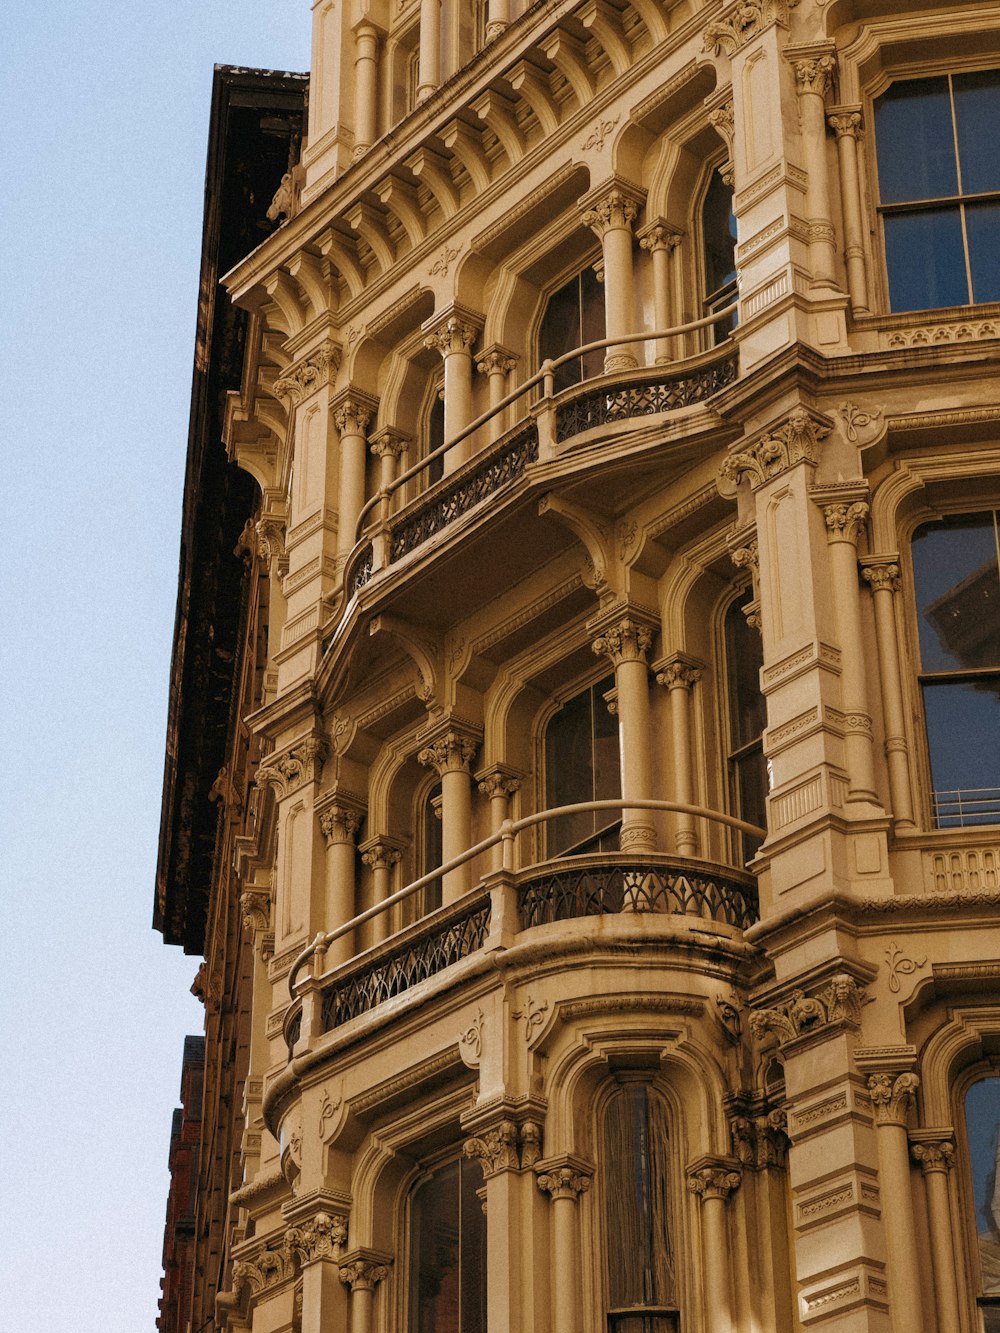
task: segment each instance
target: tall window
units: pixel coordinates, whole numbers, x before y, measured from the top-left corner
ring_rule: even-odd
[[[705,271],[704,280],[705,297],[703,305],[705,317],[724,308],[735,300],[737,292],[736,269],[736,223],[732,208],[733,193],[718,171],[713,171],[702,209],[702,234]],[[731,316],[713,327],[713,337],[716,342],[722,341],[735,326],[735,317]]]
[[[965,1120],[974,1221],[978,1275],[977,1297],[981,1315],[983,1333],[1000,1333],[1000,1078],[990,1077],[978,1081],[970,1087],[965,1099]]]
[[[675,1300],[674,1264],[669,1223],[669,1136],[665,1106],[645,1082],[628,1081],[615,1092],[607,1106],[602,1147],[602,1177],[606,1220],[608,1300],[607,1325],[609,1333],[675,1333],[678,1327]]]
[[[409,1333],[486,1333],[486,1232],[484,1212],[477,1191],[483,1180],[479,1165],[463,1157],[442,1165],[418,1185],[410,1201],[410,1272]]]
[[[1000,541],[997,510],[950,516],[924,524],[914,534],[912,548],[921,673],[920,678],[931,772],[935,824],[940,827],[1000,822]]]
[[[420,875],[426,874],[443,864],[443,845],[441,811],[442,788],[440,783],[436,783],[428,793],[423,802],[420,836]],[[442,879],[438,877],[430,882],[421,892],[423,915],[436,910],[442,905]]]
[[[614,676],[609,676],[571,699],[552,717],[546,729],[544,746],[547,808],[595,800],[613,799],[621,795],[620,761],[618,728],[602,696],[614,687]],[[570,851],[578,852],[611,850],[615,845],[621,812],[589,812],[561,816],[547,825],[546,844],[549,857]]]
[[[430,453],[445,443],[445,418],[444,401],[440,391],[434,391],[430,413],[427,419],[426,454]],[[444,455],[442,454],[424,469],[426,487],[434,485],[444,476]]]
[[[548,299],[539,332],[539,363],[547,359],[553,360],[591,341],[597,341],[605,337],[605,312],[603,291],[592,266],[588,265]],[[557,392],[603,372],[604,350],[596,350],[569,361],[555,372],[555,388]]]
[[[879,193],[891,308],[902,311],[1000,300],[1000,133],[1000,71],[980,71],[895,82],[874,104]]]
[[[762,742],[762,736],[766,721],[766,703],[760,689],[760,672],[763,662],[761,636],[748,625],[743,609],[752,599],[752,589],[731,605],[725,617],[725,634],[728,687],[729,745],[728,763],[731,803],[736,815],[750,822],[766,826],[767,777]],[[742,833],[742,858],[749,861],[760,845],[760,840]]]

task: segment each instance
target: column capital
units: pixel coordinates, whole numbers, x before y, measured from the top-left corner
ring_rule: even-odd
[[[703,39],[704,50],[718,55],[724,54],[730,57],[774,23],[788,24],[788,12],[798,0],[737,0],[723,10],[718,20],[709,23],[704,30]]]
[[[838,139],[845,138],[860,139],[863,133],[863,122],[862,109],[860,105],[839,105],[828,108],[826,115],[827,123],[834,132]]]
[[[561,1199],[570,1199],[575,1201],[591,1187],[593,1170],[590,1164],[569,1156],[537,1163],[535,1167],[538,1187],[554,1201]]]
[[[464,1144],[465,1157],[478,1160],[482,1168],[484,1179],[489,1180],[503,1171],[520,1169],[520,1160],[518,1150],[518,1125],[513,1119],[503,1119],[495,1127],[482,1131],[480,1135],[467,1139]]]
[[[655,677],[656,683],[670,690],[680,689],[689,690],[702,678],[704,664],[692,657],[681,652],[676,652],[654,664]]]
[[[285,1243],[303,1265],[319,1260],[339,1258],[348,1235],[347,1224],[348,1220],[345,1215],[318,1212],[311,1221],[291,1227],[285,1232]]]
[[[321,831],[328,845],[348,843],[353,844],[364,813],[363,806],[356,800],[335,799],[317,812]]]
[[[834,43],[825,42],[796,47],[786,47],[783,54],[794,70],[797,91],[800,96],[812,94],[823,98],[831,86],[837,65]]]
[[[480,738],[470,730],[449,727],[444,732],[430,740],[417,754],[417,762],[435,769],[442,776],[447,772],[462,771],[469,772],[471,763],[479,747]]]
[[[919,1086],[919,1077],[911,1072],[896,1073],[880,1071],[868,1075],[867,1084],[874,1108],[875,1120],[878,1125],[897,1125],[905,1128],[909,1111],[914,1101],[916,1091]]]
[[[373,869],[390,869],[400,862],[404,843],[400,840],[383,834],[373,836],[365,840],[359,847],[363,863]]]
[[[273,392],[280,398],[286,399],[294,406],[319,389],[332,383],[341,364],[342,349],[339,343],[329,341],[308,352],[291,364],[273,384]]]
[[[827,530],[828,542],[844,541],[856,545],[868,519],[870,507],[866,500],[839,500],[830,504],[824,495],[813,495],[817,503],[821,505]]]
[[[364,435],[371,420],[377,411],[378,399],[350,385],[334,398],[330,404],[330,411],[339,434]]]
[[[257,552],[265,569],[269,574],[273,569],[279,576],[287,572],[287,557],[285,549],[286,524],[284,518],[265,514],[253,525]]]
[[[610,230],[631,230],[631,226],[645,200],[645,192],[630,182],[615,178],[603,183],[590,192],[579,201],[582,221],[601,239]]]
[[[861,565],[862,578],[870,587],[873,593],[883,591],[895,592],[899,591],[901,584],[898,555],[894,554],[878,556],[870,556],[864,559]]]
[[[268,930],[270,926],[271,895],[265,889],[256,888],[240,893],[239,904],[243,926],[249,932]]]
[[[672,227],[660,218],[648,222],[640,229],[636,233],[641,249],[647,252],[662,251],[672,252],[679,246],[684,236],[684,232]]]
[[[326,758],[329,752],[329,742],[325,736],[314,734],[305,737],[277,753],[271,753],[258,767],[254,780],[257,787],[272,786],[279,800],[310,782],[318,781]]]
[[[687,1167],[687,1185],[690,1192],[699,1196],[703,1202],[713,1199],[726,1200],[733,1191],[738,1188],[741,1182],[741,1175],[736,1159],[703,1157],[693,1162]]]
[[[706,100],[706,107],[709,122],[726,145],[730,164],[733,159],[733,151],[735,135],[735,112],[732,86],[730,83]]]
[[[509,374],[515,367],[519,358],[502,345],[494,344],[480,352],[475,358],[475,362],[478,372],[485,375],[502,374]]]
[[[391,1261],[390,1256],[374,1251],[360,1248],[349,1252],[341,1258],[339,1275],[342,1282],[351,1288],[352,1293],[358,1291],[372,1291],[376,1285],[388,1276],[388,1268]]]
[[[654,626],[628,611],[617,611],[602,624],[593,622],[587,627],[595,635],[591,646],[595,655],[608,657],[616,668],[624,662],[635,661],[645,663],[647,653],[652,645],[655,631]]]
[[[370,438],[370,452],[375,456],[381,458],[387,456],[398,458],[412,443],[412,437],[392,426],[385,426],[373,432]]]
[[[471,347],[482,332],[484,321],[482,316],[468,308],[453,303],[447,310],[435,316],[424,325],[424,346],[439,351],[443,357],[458,353],[470,354]]]
[[[910,1152],[913,1159],[920,1164],[925,1175],[937,1172],[947,1175],[954,1163],[955,1146],[952,1131],[918,1131],[910,1134]]]
[[[793,410],[785,421],[769,428],[756,438],[731,452],[721,464],[720,477],[737,484],[746,476],[750,478],[751,489],[755,491],[802,461],[815,467],[819,460],[819,445],[831,433],[832,423],[818,413],[802,405]]]
[[[508,798],[519,790],[521,785],[520,775],[501,764],[496,764],[475,774],[480,794],[489,799],[500,797]]]

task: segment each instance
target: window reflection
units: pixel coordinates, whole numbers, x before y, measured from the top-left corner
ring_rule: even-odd
[[[965,1097],[965,1117],[978,1258],[980,1303],[983,1316],[984,1333],[996,1333],[1000,1328],[1000,1078],[991,1077],[973,1084]]]
[[[621,795],[619,736],[617,724],[603,696],[614,687],[614,676],[609,676],[568,701],[550,720],[545,735],[546,808],[594,800],[613,799]],[[547,852],[551,857],[570,850],[577,852],[612,850],[620,817],[612,812],[585,812],[561,816],[547,824]]]
[[[539,333],[539,363],[548,359],[553,360],[587,343],[603,339],[605,335],[605,312],[603,291],[593,267],[588,265],[548,298]],[[603,373],[604,351],[599,349],[569,361],[557,369],[554,382],[556,392]]]
[[[932,779],[935,821],[939,827],[1000,822],[1000,537],[996,510],[954,516],[923,525],[915,533],[912,546],[923,699]]]

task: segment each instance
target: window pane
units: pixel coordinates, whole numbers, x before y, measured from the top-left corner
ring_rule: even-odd
[[[898,81],[875,103],[876,141],[880,200],[882,204],[954,196],[958,191],[950,102],[947,77]]]
[[[459,1333],[459,1210],[458,1205],[459,1163],[455,1162],[437,1171],[432,1178],[419,1187],[413,1198],[411,1213],[413,1280],[411,1295],[411,1333]]]
[[[634,1307],[660,1307],[673,1305],[674,1280],[667,1212],[669,1192],[669,1150],[668,1129],[663,1104],[641,1083],[628,1083],[611,1098],[606,1113],[604,1143],[604,1188],[606,1199],[609,1292],[611,1309],[619,1312]]]
[[[461,1263],[461,1333],[486,1333],[486,1228],[482,1202],[477,1193],[483,1182],[482,1170],[478,1164],[464,1158],[460,1163],[461,1187],[460,1209]]]
[[[608,677],[567,702],[551,720],[545,732],[546,806],[551,807],[598,799],[612,799],[620,795],[620,758],[617,722],[608,711],[603,695],[614,686],[614,677]],[[549,824],[546,839],[547,852],[550,857],[583,842],[597,831],[617,821],[617,812],[584,813],[560,817]]]
[[[973,283],[973,300],[977,303],[1000,301],[1000,203],[968,205],[966,211],[966,223]]]
[[[1000,71],[993,70],[955,75],[953,81],[955,111],[963,194],[1000,190],[1000,135],[996,132],[1000,123]]]
[[[1000,666],[1000,579],[993,512],[989,511],[955,516],[921,526],[915,534],[912,546],[922,668],[924,673]]]
[[[966,1124],[972,1182],[983,1294],[1000,1294],[1000,1078],[988,1078],[974,1084],[968,1091],[965,1101]],[[987,1329],[991,1325],[987,1316]]]
[[[937,826],[944,827],[1000,822],[1000,680],[999,676],[971,681],[925,684],[923,693]]]
[[[580,345],[579,280],[576,276],[550,297],[543,316],[539,334],[539,362],[549,359],[554,360]],[[578,382],[581,377],[581,369],[578,361],[571,361],[557,370],[555,378],[556,392]]]
[[[970,301],[965,266],[960,211],[955,207],[922,210],[917,212],[885,215],[883,220],[892,311],[914,310],[966,304]]]
[[[725,633],[728,675],[731,749],[737,750],[760,737],[766,724],[766,703],[760,689],[760,670],[763,664],[761,635],[748,625],[743,609],[752,599],[752,591],[748,591],[744,597],[732,604],[726,614]]]
[[[736,233],[735,219],[732,212],[732,189],[725,184],[718,172],[713,172],[703,207],[703,241],[705,260],[705,288],[708,297],[736,279],[735,259]]]
[[[603,339],[606,331],[604,287],[599,281],[592,265],[587,265],[580,274],[580,299],[581,305],[579,345]],[[597,349],[586,354],[582,360],[582,378],[590,378],[603,373],[605,351]]]

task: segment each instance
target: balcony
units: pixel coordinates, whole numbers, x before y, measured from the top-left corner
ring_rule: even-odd
[[[395,904],[414,895],[442,871],[432,872],[312,944],[293,965],[288,981],[293,1000],[284,1024],[289,1060],[303,1033],[303,1011],[310,1004],[309,1037],[314,1040],[414,989],[466,959],[492,948],[508,947],[533,929],[586,918],[636,916],[684,919],[742,932],[759,919],[756,879],[744,870],[700,859],[649,852],[641,855],[603,854],[567,857],[516,870],[499,868],[462,898],[433,912],[329,972],[324,969],[328,945]],[[511,824],[441,868],[443,872],[502,843],[508,866],[517,832],[584,806],[546,811]],[[696,807],[682,807],[758,837],[765,831],[726,815]],[[641,808],[678,811],[676,802],[629,802]],[[587,807],[624,805],[620,802],[586,802]]]

